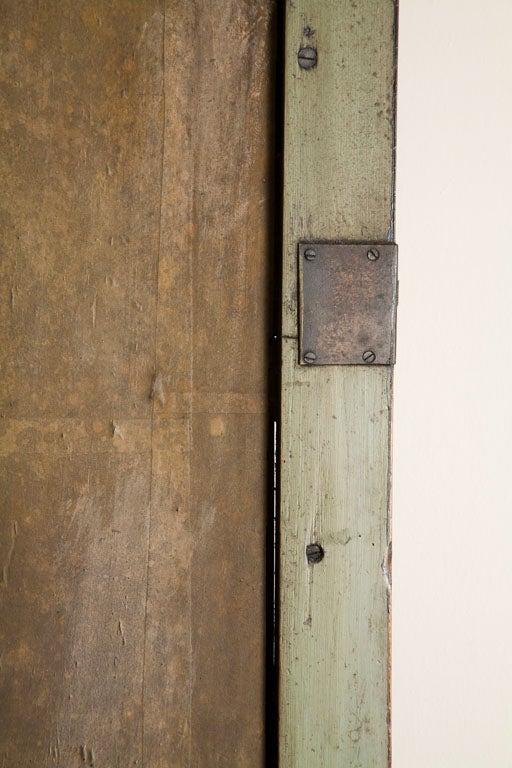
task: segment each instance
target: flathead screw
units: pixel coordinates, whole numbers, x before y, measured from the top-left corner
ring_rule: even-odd
[[[324,551],[321,545],[317,543],[313,543],[306,546],[306,554],[307,560],[309,564],[314,564],[318,563],[322,561],[324,557]]]
[[[311,261],[315,259],[316,257],[316,251],[313,249],[309,248],[304,251],[304,256],[306,260]]]
[[[300,47],[298,54],[298,62],[300,67],[304,69],[311,69],[316,66],[317,62],[317,53],[316,49],[311,46]]]
[[[362,358],[364,362],[370,364],[374,362],[376,358],[376,356],[374,352],[370,350],[368,350],[363,353]]]
[[[373,247],[374,248],[370,248],[367,252],[367,258],[371,261],[376,261],[380,258],[380,254],[378,249]]]
[[[315,362],[317,358],[315,353],[311,351],[309,351],[304,354],[303,359],[305,363],[311,364]]]

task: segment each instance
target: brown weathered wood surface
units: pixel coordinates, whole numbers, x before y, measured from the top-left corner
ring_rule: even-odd
[[[263,765],[266,376],[265,353],[270,171],[269,108],[271,1],[159,2],[155,0],[13,1],[0,2],[2,143],[0,154],[2,192],[0,464],[1,470],[0,766],[14,768],[35,765],[168,768]]]

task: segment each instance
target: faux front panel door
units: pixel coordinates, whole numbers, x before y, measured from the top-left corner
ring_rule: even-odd
[[[272,2],[136,0],[22,0],[15,2],[0,3],[2,129],[1,396],[0,446],[2,487],[0,764],[5,768],[35,765],[167,768],[264,765],[264,591],[267,411],[266,351],[271,171],[270,93]]]

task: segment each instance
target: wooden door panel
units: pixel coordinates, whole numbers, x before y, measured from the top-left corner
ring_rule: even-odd
[[[5,768],[33,765],[242,766],[263,765],[267,381],[266,377],[271,169],[271,65],[272,3],[138,1],[34,2],[0,3],[3,130],[0,162],[4,189],[2,210],[1,393],[2,540],[0,754]]]

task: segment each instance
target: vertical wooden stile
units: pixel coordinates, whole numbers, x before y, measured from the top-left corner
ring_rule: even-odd
[[[390,434],[392,390],[392,366],[304,366],[299,364],[297,244],[301,241],[392,241],[393,234],[395,80],[397,7],[394,0],[297,0],[287,4],[286,25],[283,241],[282,359],[280,469],[280,691],[279,702],[280,768],[384,768],[390,764],[389,689]],[[298,65],[298,51],[305,45],[317,50],[317,65],[307,70]],[[318,541],[326,553],[321,563],[308,565],[305,546]]]

